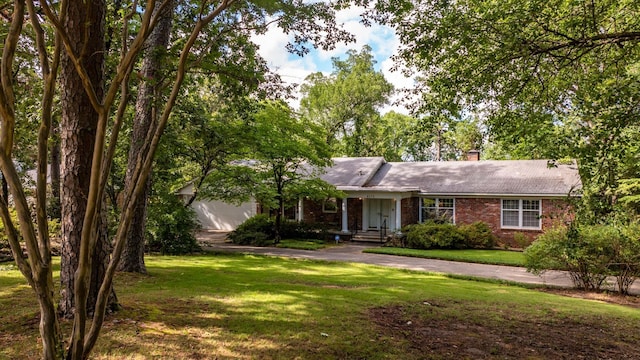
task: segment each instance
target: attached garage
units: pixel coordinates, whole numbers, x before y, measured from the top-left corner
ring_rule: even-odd
[[[256,215],[257,207],[255,201],[243,203],[238,206],[221,201],[197,200],[191,204],[191,208],[196,212],[199,221],[203,230],[222,230],[229,231],[233,230],[250,217]],[[177,191],[177,195],[186,201],[193,195],[193,187],[191,183]]]

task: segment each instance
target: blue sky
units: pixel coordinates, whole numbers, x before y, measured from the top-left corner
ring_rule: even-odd
[[[360,23],[360,16],[365,9],[360,7],[354,7],[341,11],[337,15],[338,23],[344,24],[344,28],[356,36],[356,43],[338,44],[335,49],[330,51],[314,50],[302,57],[288,53],[284,48],[290,38],[275,26],[264,35],[258,36],[254,39],[260,46],[260,53],[267,61],[271,69],[279,73],[284,81],[291,83],[302,83],[305,77],[311,73],[320,71],[328,75],[332,70],[331,61],[332,57],[346,58],[346,52],[351,49],[360,51],[365,44],[371,46],[373,55],[377,62],[376,69],[382,71],[386,79],[394,85],[396,89],[404,87],[409,87],[413,81],[404,77],[399,71],[393,72],[391,70],[393,63],[390,58],[396,50],[398,44],[398,40],[393,29],[385,26],[377,25],[367,27]],[[389,106],[381,110],[382,114],[391,110],[407,113],[405,108],[394,106]],[[290,104],[295,108],[298,104],[299,100]]]

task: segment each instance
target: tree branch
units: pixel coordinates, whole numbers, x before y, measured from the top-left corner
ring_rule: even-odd
[[[601,46],[612,44],[621,44],[627,42],[640,41],[640,32],[635,32],[632,31],[628,32],[623,32],[600,34],[588,37],[571,40],[546,47],[531,43],[529,55],[545,54],[549,54],[556,51],[571,48],[579,48],[592,49]]]

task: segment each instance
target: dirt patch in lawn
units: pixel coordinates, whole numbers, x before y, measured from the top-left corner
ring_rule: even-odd
[[[561,319],[554,317],[540,317],[502,312],[496,319],[494,310],[487,310],[487,316],[470,318],[462,314],[456,315],[454,310],[440,311],[450,305],[426,301],[421,304],[402,306],[392,306],[370,309],[369,315],[373,322],[379,326],[379,339],[397,343],[405,342],[407,358],[438,359],[640,359],[639,327],[616,324],[603,324],[595,318],[575,319]],[[452,304],[451,307],[465,306],[461,304]]]

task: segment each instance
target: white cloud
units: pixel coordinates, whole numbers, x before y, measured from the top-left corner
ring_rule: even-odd
[[[305,77],[314,72],[331,70],[331,57],[345,58],[347,51],[351,49],[360,50],[365,45],[369,45],[377,62],[376,68],[382,71],[386,78],[398,89],[412,85],[413,80],[405,78],[403,74],[398,71],[392,72],[393,62],[390,56],[397,51],[398,40],[392,28],[375,24],[369,27],[360,22],[361,16],[365,9],[361,7],[352,7],[337,13],[337,23],[342,23],[345,29],[354,34],[357,42],[346,44],[337,44],[335,49],[329,51],[313,50],[303,58],[289,54],[286,50],[285,46],[291,39],[289,35],[283,33],[281,29],[275,26],[269,29],[266,34],[254,36],[253,40],[260,46],[259,54],[267,61],[270,68],[279,74],[285,82],[299,84],[303,82]],[[382,110],[383,114],[391,110],[404,113],[408,111],[400,106],[390,106]],[[296,109],[299,105],[299,99],[290,103]]]

